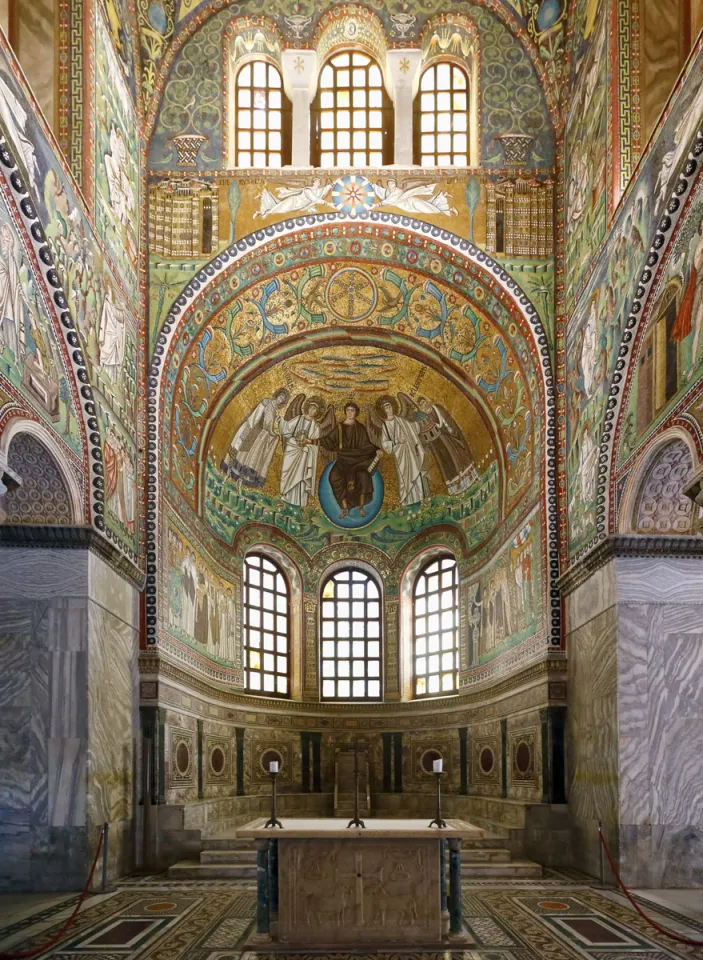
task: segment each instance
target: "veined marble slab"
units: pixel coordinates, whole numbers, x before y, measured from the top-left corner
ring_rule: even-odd
[[[427,839],[479,839],[484,836],[485,830],[460,820],[447,820],[447,828],[428,827],[429,819],[384,819],[364,818],[365,828],[347,828],[343,818],[300,818],[282,819],[283,828],[265,828],[266,818],[260,818],[236,830],[237,838],[273,839],[350,839],[362,837],[368,839],[402,839],[407,837]]]

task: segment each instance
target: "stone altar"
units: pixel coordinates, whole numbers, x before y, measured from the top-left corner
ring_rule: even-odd
[[[347,827],[341,819],[283,819],[283,829],[265,828],[263,817],[237,830],[237,838],[257,840],[258,893],[257,931],[251,942],[289,949],[374,947],[391,945],[444,946],[450,941],[462,943],[460,848],[462,839],[483,837],[483,830],[462,821],[449,820],[445,829],[430,828],[425,820],[394,820],[366,819],[366,828]],[[447,896],[447,859],[449,863],[449,892]]]

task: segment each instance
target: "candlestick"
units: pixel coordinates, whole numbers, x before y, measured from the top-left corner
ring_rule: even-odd
[[[433,772],[436,777],[436,813],[435,818],[428,823],[429,828],[436,825],[440,829],[448,826],[441,816],[441,792],[440,783],[442,774],[441,767],[442,760],[433,762]],[[435,769],[436,764],[440,764],[440,770]]]
[[[271,816],[268,821],[264,824],[265,828],[278,826],[283,830],[283,825],[276,815],[276,782],[278,774],[278,762],[274,761],[270,763],[269,771],[272,781],[272,799]],[[274,771],[274,765],[276,769]]]
[[[354,817],[348,823],[347,828],[354,826],[365,828],[365,824],[359,816],[359,780],[358,757],[358,744],[355,742],[354,757],[355,789],[355,808]]]

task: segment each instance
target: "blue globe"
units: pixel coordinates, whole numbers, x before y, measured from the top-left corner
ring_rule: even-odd
[[[368,525],[377,515],[382,505],[384,497],[384,483],[379,471],[377,470],[372,474],[373,496],[371,502],[364,505],[365,516],[361,516],[358,507],[353,508],[346,517],[340,519],[341,508],[334,496],[329,480],[329,474],[336,461],[332,461],[324,469],[318,485],[318,495],[321,508],[329,520],[337,526],[346,529],[357,529]]]
[[[544,0],[539,10],[537,17],[537,24],[540,30],[545,30],[552,26],[559,18],[561,14],[561,0]]]

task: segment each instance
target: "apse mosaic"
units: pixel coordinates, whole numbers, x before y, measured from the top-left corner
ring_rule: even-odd
[[[208,450],[204,516],[217,534],[230,543],[239,525],[249,520],[276,523],[312,553],[326,543],[329,534],[361,531],[382,548],[393,552],[408,536],[435,522],[455,521],[465,530],[470,543],[479,544],[497,524],[500,504],[498,453],[483,411],[443,376],[417,360],[388,349],[348,345],[301,351],[299,346],[290,359],[280,361],[235,396],[220,416]]]
[[[206,484],[198,468],[205,460],[201,438],[236,390],[269,363],[279,362],[313,345],[313,338],[324,337],[325,344],[377,345],[416,357],[432,368],[441,356],[451,362],[446,374],[452,379],[462,369],[472,392],[492,422],[504,465],[501,483],[507,511],[530,489],[535,475],[535,438],[540,436],[539,383],[532,353],[509,306],[485,280],[452,263],[437,250],[406,246],[407,237],[370,227],[328,227],[269,245],[239,261],[236,270],[221,276],[189,315],[192,333],[180,337],[169,362],[174,373],[167,375],[163,425],[172,432],[172,444],[163,449],[170,462],[171,481],[188,503],[197,504]],[[321,386],[311,389],[289,391],[291,400],[300,392],[320,394]],[[174,364],[181,370],[176,381]],[[263,367],[257,357],[266,356]]]

